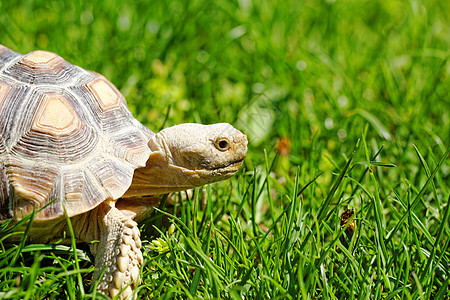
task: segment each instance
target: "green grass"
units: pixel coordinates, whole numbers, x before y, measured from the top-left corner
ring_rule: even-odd
[[[389,1],[288,1],[199,1],[53,1],[0,1],[0,43],[23,54],[38,48],[56,52],[72,63],[103,74],[121,90],[135,116],[152,130],[183,122],[230,122],[249,136],[249,150],[243,170],[234,179],[208,186],[206,206],[197,194],[178,205],[179,212],[175,218],[162,208],[151,219],[160,231],[159,240],[148,221],[143,227],[144,262],[138,294],[140,298],[187,299],[204,298],[253,299],[450,299],[450,229],[449,225],[450,179],[450,69],[449,2],[433,0]],[[14,246],[2,244],[2,236],[9,232],[0,224],[0,298],[17,299],[89,298],[94,294],[89,285],[93,269],[92,259],[86,246],[39,245],[22,242]],[[354,209],[354,233],[340,226],[340,216],[345,209]],[[167,230],[170,223],[175,225],[174,233]],[[162,216],[170,221],[163,225]]]

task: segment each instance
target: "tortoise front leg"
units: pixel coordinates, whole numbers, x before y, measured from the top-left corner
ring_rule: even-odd
[[[116,201],[115,207],[123,213],[126,217],[139,223],[143,221],[149,217],[154,210],[155,207],[158,207],[162,198],[155,196],[145,196],[143,197],[133,197],[121,198]]]
[[[86,241],[99,240],[99,243],[94,243],[90,246],[92,254],[95,256],[95,264],[96,270],[93,276],[93,284],[99,281],[97,288],[98,291],[113,298],[121,292],[119,299],[125,299],[129,297],[139,282],[140,265],[143,261],[141,246],[140,233],[137,226],[137,223],[126,216],[118,209],[102,202],[96,209],[86,214],[83,222],[78,218],[76,226],[79,230],[79,237]]]

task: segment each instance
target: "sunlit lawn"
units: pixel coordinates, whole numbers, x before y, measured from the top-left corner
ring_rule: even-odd
[[[139,298],[324,299],[450,299],[449,197],[450,193],[450,98],[449,27],[450,1],[367,1],[345,0],[275,1],[227,0],[205,1],[74,1],[0,1],[0,43],[22,54],[40,48],[56,52],[72,63],[103,74],[121,90],[135,116],[153,131],[183,122],[231,123],[247,134],[250,142],[244,168],[235,178],[206,187],[206,204],[202,202],[199,189],[191,199],[177,203],[178,215],[172,216],[173,208],[163,208],[142,226],[145,262],[141,272],[142,283],[138,291]],[[70,247],[26,244],[21,247],[2,244],[0,231],[0,298],[15,299],[91,298],[90,280],[93,267],[88,247],[79,245],[77,269]],[[341,225],[341,214],[348,209],[354,211],[348,222]],[[172,222],[176,228],[170,235],[167,228]]]

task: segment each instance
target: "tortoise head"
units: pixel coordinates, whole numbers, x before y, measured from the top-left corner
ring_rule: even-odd
[[[222,123],[210,125],[188,123],[167,128],[155,135],[148,143],[151,153],[145,167],[137,169],[134,175],[132,185],[124,196],[145,195],[150,195],[183,190],[226,179],[234,175],[242,165],[247,152],[247,139],[245,135],[227,123]]]

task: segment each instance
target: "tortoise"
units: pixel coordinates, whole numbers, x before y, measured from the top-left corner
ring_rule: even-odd
[[[95,269],[93,283],[99,281],[97,290],[110,297],[118,295],[121,299],[129,297],[139,282],[139,271],[143,260],[139,228],[136,221],[150,211],[159,199],[151,196],[189,189],[229,178],[237,172],[243,163],[247,150],[247,139],[245,135],[227,123],[207,125],[188,123],[166,128],[156,134],[136,120],[128,109],[125,99],[114,85],[101,75],[71,64],[54,53],[40,50],[21,55],[0,44],[0,223],[10,219],[13,224],[34,212],[34,218],[29,235],[29,241],[49,242],[69,232],[67,218],[69,218],[77,242],[90,242],[90,249],[95,258]]]

